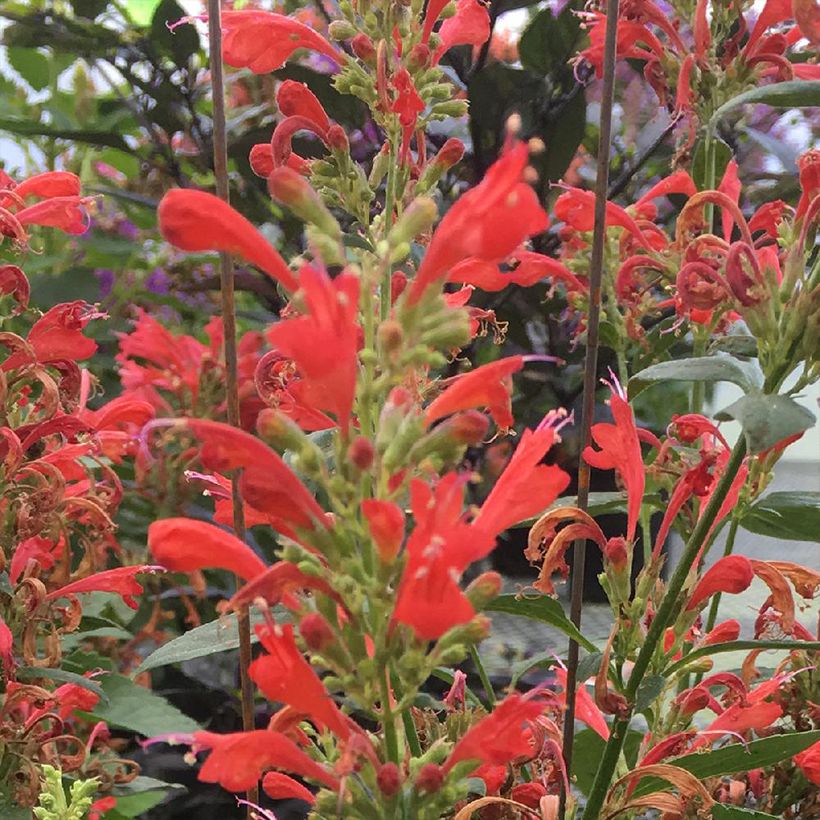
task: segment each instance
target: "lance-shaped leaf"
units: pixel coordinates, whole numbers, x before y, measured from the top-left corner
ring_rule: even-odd
[[[820,542],[820,492],[785,491],[771,493],[755,503],[741,521],[741,525],[747,530],[757,534],[789,540]]]
[[[734,403],[715,414],[715,418],[722,421],[734,419],[740,423],[746,437],[749,453],[758,453],[767,450],[784,441],[800,434],[814,425],[816,420],[812,413],[789,397],[778,395],[751,394],[742,397]]]
[[[714,126],[721,118],[734,109],[742,105],[762,103],[777,108],[820,107],[820,81],[793,80],[754,88],[733,98],[718,108],[713,115],[710,121],[710,126]]]
[[[629,398],[632,399],[653,383],[672,381],[699,381],[712,382],[727,381],[736,384],[747,394],[762,387],[762,375],[757,362],[744,362],[728,355],[719,354],[712,356],[691,358],[662,362],[652,365],[631,378],[628,385]]]

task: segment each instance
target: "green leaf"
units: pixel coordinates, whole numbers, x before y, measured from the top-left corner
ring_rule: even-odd
[[[603,659],[603,653],[599,652],[595,652],[586,655],[580,659],[577,669],[576,678],[580,684],[595,676],[599,670]]]
[[[717,420],[737,420],[741,425],[746,438],[749,452],[753,454],[762,452],[785,440],[814,426],[816,419],[812,413],[789,397],[780,395],[751,394],[743,397],[714,415]]]
[[[133,673],[134,677],[145,671],[168,665],[239,648],[239,641],[235,614],[231,614],[190,630],[182,635],[164,644],[145,659]],[[263,615],[255,610],[251,610],[251,626],[264,622]],[[251,639],[253,643],[259,642],[257,637],[252,630]]]
[[[706,141],[702,138],[696,146],[693,157],[691,174],[698,190],[704,190],[707,186],[709,175],[706,165]],[[729,162],[732,158],[732,151],[728,144],[713,134],[712,139],[712,145],[715,152],[715,179],[720,181]]]
[[[136,25],[141,26],[148,26],[151,22],[155,11],[162,0],[127,0],[124,4],[128,14]]]
[[[141,816],[146,812],[155,807],[165,799],[168,793],[167,791],[146,791],[125,796],[117,797],[116,812],[123,817],[128,818],[136,818]]]
[[[543,652],[524,659],[513,664],[511,668],[511,675],[510,688],[515,689],[520,679],[531,670],[535,668],[547,668],[556,665],[557,661],[553,652]]]
[[[556,17],[550,8],[544,9],[534,16],[522,34],[518,46],[519,59],[524,68],[541,76],[548,75],[565,66],[571,55],[575,53],[577,44],[582,35],[580,18],[576,14],[571,2]]]
[[[689,771],[701,780],[773,765],[797,754],[820,740],[820,730],[788,733],[755,740],[746,744],[736,743],[703,753],[695,753],[667,760],[666,762]],[[654,778],[646,778],[637,785],[633,794],[638,796],[669,787],[664,781]]]
[[[189,733],[199,730],[200,726],[161,696],[121,675],[110,675],[101,682],[109,703],[103,706],[98,705],[92,712],[92,717],[96,720],[102,720],[112,726],[132,731],[147,737],[171,733]]]
[[[11,65],[35,91],[40,91],[48,86],[51,78],[49,59],[38,50],[31,48],[8,47],[7,52],[8,60]]]
[[[584,137],[587,123],[587,109],[584,88],[580,89],[563,105],[558,110],[555,117],[550,118],[545,128],[538,133],[545,145],[545,151],[532,157],[532,163],[538,172],[543,185],[561,179],[572,161]]]
[[[28,120],[9,117],[0,117],[0,131],[6,131],[23,136],[43,136],[95,145],[112,147],[127,152],[131,150],[121,135],[109,131],[90,129],[86,130],[61,128],[52,127]]]
[[[598,651],[595,645],[584,636],[566,616],[559,601],[546,595],[535,597],[524,597],[520,598],[512,594],[498,596],[486,607],[485,611],[505,613],[538,621],[554,627],[570,637],[590,652]]]
[[[741,526],[751,532],[781,539],[820,542],[820,492],[783,491],[769,494],[753,505],[741,520]]]
[[[651,675],[644,678],[639,687],[636,697],[635,706],[635,710],[640,713],[645,711],[651,707],[658,699],[663,691],[666,683],[666,677],[659,675]]]
[[[92,692],[104,702],[108,702],[108,696],[99,682],[76,673],[67,670],[55,668],[19,667],[16,672],[18,677],[29,681],[44,678],[62,683],[68,683],[73,684]]]
[[[572,765],[572,774],[575,779],[575,784],[584,795],[588,795],[606,744],[604,740],[593,730],[586,728],[576,733],[573,746]],[[624,749],[625,756],[627,761],[635,759],[635,755],[643,737],[642,733],[634,730],[629,730],[625,738]]]
[[[714,126],[724,115],[742,105],[762,103],[777,108],[820,107],[820,81],[796,80],[757,87],[741,94],[728,101],[715,111],[710,121],[710,126]]]
[[[139,775],[127,783],[115,785],[112,790],[113,795],[119,797],[148,792],[178,790],[185,790],[185,787],[180,784],[174,783],[169,783],[155,778],[143,775]]]
[[[766,813],[744,808],[729,806],[722,804],[716,804],[712,807],[711,814],[712,820],[756,820],[778,820],[777,816]]]
[[[185,10],[174,0],[160,0],[152,17],[150,31],[151,41],[158,49],[171,55],[176,65],[180,67],[186,66],[190,58],[200,50],[200,39],[198,31],[195,25],[182,25],[171,32],[166,24],[175,22],[186,15]]]
[[[628,385],[629,395],[632,399],[652,384],[660,382],[675,381],[704,381],[708,382],[727,381],[738,385],[747,394],[759,388],[763,382],[757,363],[745,362],[724,354],[712,356],[690,358],[660,362],[645,369],[631,378]]]
[[[729,354],[736,357],[747,358],[756,358],[758,355],[758,349],[757,340],[754,336],[737,334],[720,337],[712,341],[709,345],[708,351],[710,355],[716,352],[721,352]]]

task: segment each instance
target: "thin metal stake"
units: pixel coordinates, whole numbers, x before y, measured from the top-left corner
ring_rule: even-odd
[[[229,189],[227,163],[227,142],[222,55],[222,36],[220,0],[208,0],[208,22],[213,108],[213,161],[217,196],[229,203]],[[220,274],[226,380],[227,420],[230,425],[239,426],[239,409],[234,269],[230,254],[222,253],[220,257]],[[246,605],[237,612],[237,624],[239,639],[241,704],[243,731],[254,731],[254,688],[247,671],[252,659],[249,611]],[[232,482],[233,527],[237,537],[244,540],[245,526],[243,503],[238,491],[238,474],[234,474]],[[254,786],[246,795],[249,802],[258,804],[258,787]],[[246,816],[252,819],[253,809],[249,805]]]
[[[603,264],[604,259],[606,206],[609,175],[616,53],[616,40],[619,9],[619,0],[607,0],[604,63],[595,195],[594,227],[589,276],[589,311],[585,361],[581,429],[581,454],[591,441],[591,427],[595,409]],[[563,754],[567,769],[571,772],[576,706],[577,671],[579,658],[579,644],[570,639],[567,664],[566,709],[564,723]],[[586,550],[586,540],[580,539],[574,542],[570,610],[570,620],[580,629],[582,619],[583,591]],[[577,506],[584,511],[589,507],[590,466],[579,456]],[[567,795],[562,792],[560,814],[564,817]]]

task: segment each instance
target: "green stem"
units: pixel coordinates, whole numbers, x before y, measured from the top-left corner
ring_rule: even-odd
[[[629,706],[626,716],[615,720],[611,735],[599,764],[586,807],[582,816],[583,820],[598,820],[618,762],[632,715],[638,690],[654,657],[666,629],[680,603],[680,595],[703,543],[712,526],[746,454],[746,437],[740,437],[734,447],[725,470],[701,517],[698,521],[686,545],[683,553],[665,591],[660,605],[650,627],[629,679],[624,693]]]
[[[384,674],[380,676],[381,702],[381,718],[384,729],[386,751],[386,755],[388,760],[398,764],[400,761],[399,755],[398,740],[393,712],[390,703],[390,697],[388,671],[385,666]]]
[[[485,691],[487,703],[492,707],[496,704],[495,692],[484,667],[477,650],[474,646],[469,646],[469,652],[470,656],[476,668],[483,687]]]

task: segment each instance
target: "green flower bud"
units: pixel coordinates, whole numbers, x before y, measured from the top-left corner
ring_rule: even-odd
[[[331,39],[338,41],[344,41],[352,38],[357,34],[357,30],[351,23],[345,20],[333,20],[327,29]]]

